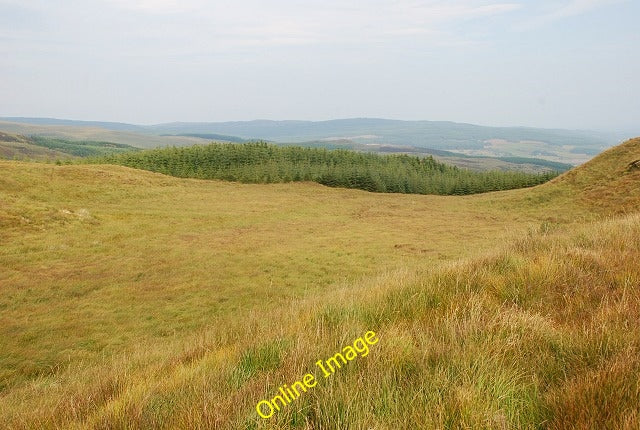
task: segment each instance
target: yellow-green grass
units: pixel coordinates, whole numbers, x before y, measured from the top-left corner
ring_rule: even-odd
[[[577,194],[581,202],[597,209],[602,213],[627,213],[637,211],[640,206],[640,138],[634,138],[604,152],[591,161],[556,178],[549,183],[550,188],[566,186],[570,188],[572,193]]]
[[[623,419],[634,425],[632,373],[637,371],[637,298],[638,217],[580,225],[606,210],[583,199],[563,177],[544,187],[465,197],[394,195],[325,188],[315,184],[252,185],[180,179],[114,166],[60,166],[0,161],[0,419],[11,428],[302,428],[531,427],[546,424],[561,427],[572,419],[614,424]],[[379,332],[380,344],[268,421],[255,413],[255,404],[312,370],[315,360],[327,357],[368,330]],[[606,408],[594,407],[604,385]],[[624,159],[639,155],[636,145]],[[504,241],[516,243],[495,252]]]
[[[639,423],[640,319],[640,217],[636,215],[554,233],[534,232],[488,256],[450,264],[421,273],[398,271],[343,286],[326,296],[306,299],[275,310],[268,319],[254,313],[223,328],[211,327],[197,337],[141,348],[131,355],[110,362],[91,392],[101,403],[89,417],[76,421],[77,427],[112,428],[385,428],[638,428]],[[254,409],[258,401],[276,396],[279,386],[293,383],[309,372],[315,373],[320,383],[268,420],[260,419]],[[372,328],[380,339],[367,356],[356,358],[325,380],[313,363],[329,357]],[[85,406],[86,400],[73,391],[60,408],[62,412]],[[72,381],[83,387],[81,375],[73,374]],[[132,378],[134,372],[145,377]]]

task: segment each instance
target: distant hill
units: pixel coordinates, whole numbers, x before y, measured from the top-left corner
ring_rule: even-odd
[[[152,148],[168,146],[187,146],[198,144],[208,143],[209,140],[195,137],[181,136],[162,136],[151,133],[145,134],[135,131],[115,130],[97,126],[79,125],[66,125],[36,124],[24,122],[9,122],[0,120],[0,130],[4,132],[26,136],[39,136],[71,140],[84,140],[108,142],[128,145],[140,148]]]
[[[9,159],[32,160],[53,160],[68,159],[76,157],[101,156],[122,152],[139,150],[136,148],[128,145],[109,142],[84,140],[81,141],[77,140],[72,141],[64,139],[40,136],[30,136],[32,137],[11,134],[0,131],[0,158]]]
[[[27,117],[1,117],[0,121],[38,125],[54,125],[63,126],[86,127],[98,127],[111,130],[140,132],[140,131],[144,130],[144,126],[115,122],[93,121],[87,121],[49,118]]]
[[[536,158],[522,157],[500,157],[478,156],[438,149],[400,145],[378,144],[368,144],[360,143],[347,139],[326,141],[314,141],[295,143],[281,143],[281,145],[291,145],[332,149],[346,149],[369,152],[409,154],[421,156],[431,156],[444,163],[475,171],[499,170],[506,171],[520,171],[528,173],[540,173],[552,171],[563,172],[573,168],[572,164]]]
[[[216,134],[196,133],[180,135],[166,135],[156,136],[97,128],[62,125],[38,125],[22,123],[0,123],[0,128],[25,133],[29,136],[0,132],[0,158],[11,159],[52,160],[80,156],[93,156],[146,147],[152,142],[163,143],[155,146],[186,146],[213,141],[223,142],[246,143],[247,140],[234,136]],[[444,163],[479,172],[488,170],[517,171],[528,173],[562,172],[571,169],[572,165],[540,159],[516,157],[500,157],[474,156],[442,150],[409,146],[384,144],[364,144],[345,139],[341,140],[303,142],[298,144],[280,143],[284,146],[291,145],[330,149],[348,149],[365,152],[410,154],[421,156],[432,156]]]
[[[46,126],[100,127],[107,130],[148,135],[202,136],[209,135],[220,135],[237,139],[260,139],[276,142],[288,142],[297,143],[314,140],[330,142],[334,140],[347,139],[358,143],[412,146],[454,151],[470,155],[501,157],[516,157],[539,158],[566,163],[578,164],[587,160],[604,149],[618,143],[617,137],[612,134],[580,130],[545,129],[525,127],[490,127],[461,123],[438,121],[407,121],[367,118],[343,119],[324,121],[297,121],[293,120],[277,121],[263,120],[224,122],[180,122],[151,125],[138,125],[109,122],[65,120],[42,118],[31,118],[9,117],[0,120]]]
[[[163,134],[160,136],[178,136],[193,137],[215,141],[229,142],[236,143],[243,143],[251,140],[241,138],[234,136],[223,135],[214,133],[185,133],[183,134],[175,135],[167,134]]]
[[[14,159],[45,160],[61,158],[68,158],[68,154],[48,148],[35,145],[31,139],[25,136],[11,134],[0,131],[0,159]]]
[[[214,132],[246,138],[258,138],[281,142],[299,142],[311,140],[323,140],[348,139],[360,143],[378,143],[463,151],[470,155],[509,156],[520,156],[552,159],[556,161],[582,162],[617,142],[614,136],[596,132],[574,130],[544,129],[521,127],[488,127],[462,123],[431,121],[406,121],[364,118],[323,121],[270,121],[262,120],[243,122],[205,123],[176,123],[151,126],[154,130],[175,134],[188,132],[195,133]]]

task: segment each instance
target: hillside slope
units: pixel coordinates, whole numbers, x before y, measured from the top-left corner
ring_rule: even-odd
[[[11,134],[0,131],[0,159],[19,159],[42,160],[52,160],[70,157],[68,155],[58,151],[36,145],[28,138],[24,136]]]
[[[604,152],[583,165],[568,172],[552,181],[549,185],[554,186],[566,186],[579,195],[580,199],[586,203],[605,211],[620,213],[637,210],[640,206],[640,137],[626,141],[622,144]]]
[[[169,392],[179,404],[199,404],[199,391],[217,390],[222,400],[214,411],[205,415],[192,408],[169,419],[174,426],[185,427],[189,416],[197,414],[199,423],[222,423],[231,416],[235,428],[381,428],[385,429],[444,428],[639,428],[640,388],[637,375],[640,370],[640,276],[640,216],[636,215],[553,234],[535,233],[485,257],[453,264],[422,274],[393,273],[364,284],[350,286],[321,301],[305,303],[276,317],[284,329],[277,330],[260,324],[254,331],[236,335],[241,339],[257,337],[261,340],[238,348],[236,358],[213,362],[210,356],[202,361],[215,368],[216,375],[186,394],[199,369],[186,376]],[[313,372],[321,383],[311,394],[303,396],[267,420],[258,417],[254,409],[261,399],[272,399],[281,384],[289,384],[308,372]],[[325,381],[314,363],[319,359],[331,356],[370,329],[380,338],[368,356],[358,358]],[[233,384],[235,374],[249,371],[251,376]],[[263,357],[267,348],[275,350],[269,360]],[[255,361],[260,363],[255,370],[247,364]]]
[[[374,194],[307,184],[250,185],[176,178],[116,166],[84,165],[62,166],[0,161],[0,310],[0,419],[10,428],[236,428],[325,429],[350,428],[638,428],[640,392],[636,375],[640,372],[640,215],[589,222],[575,220],[619,211],[580,195],[594,187],[585,178],[635,157],[637,146],[628,142],[580,170],[537,188],[461,197]],[[282,384],[291,385],[308,373],[315,373],[319,384],[266,420],[257,415],[256,404],[277,395]],[[332,355],[371,329],[380,341],[325,379],[315,363]],[[609,200],[631,210],[636,197],[628,188],[637,177],[607,174],[594,182]]]
[[[39,136],[30,136],[14,135],[0,131],[0,158],[11,159],[37,161],[43,161],[64,160],[69,162],[78,157],[85,157],[106,155],[124,152],[135,151],[139,149],[128,145],[102,141],[80,140],[72,140]]]
[[[151,148],[169,146],[185,146],[208,143],[208,139],[204,139],[196,137],[178,136],[162,136],[122,130],[112,130],[96,126],[58,125],[35,124],[1,121],[0,119],[0,130],[8,133],[26,135],[35,135],[39,136],[72,140],[84,140],[108,142],[129,145],[139,148]]]

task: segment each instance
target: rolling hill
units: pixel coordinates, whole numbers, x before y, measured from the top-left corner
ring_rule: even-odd
[[[112,165],[56,165],[0,160],[0,310],[0,418],[10,428],[277,428],[286,429],[381,428],[637,428],[640,423],[640,392],[637,376],[640,370],[640,220],[638,206],[640,139],[632,139],[541,186],[472,196],[432,196],[366,193],[362,191],[329,188],[313,183],[249,184],[178,178]],[[325,379],[316,365],[370,332],[375,331],[377,342]],[[318,384],[265,419],[255,409],[310,372],[316,376]]]
[[[25,136],[9,134],[0,131],[0,158],[5,159],[21,159],[44,160],[52,160],[69,157],[68,154],[34,144],[33,140]]]
[[[366,143],[360,143],[347,139],[332,139],[332,140],[300,142],[296,143],[280,143],[280,145],[300,146],[313,148],[344,149],[385,154],[404,154],[420,156],[431,156],[441,162],[474,171],[496,170],[501,171],[521,171],[526,173],[563,172],[572,168],[571,164],[537,158],[521,157],[496,157],[472,155],[438,149],[409,146]]]
[[[185,146],[207,143],[210,140],[197,137],[181,136],[163,136],[151,134],[143,134],[138,132],[126,130],[113,130],[93,125],[88,126],[53,124],[36,124],[17,122],[0,121],[0,130],[6,133],[27,136],[36,136],[69,140],[92,141],[108,142],[128,145],[139,148],[153,148],[167,146]]]
[[[57,133],[67,133],[74,128],[84,129],[83,139],[104,140],[144,147],[149,147],[170,144],[181,146],[199,138],[194,136],[215,134],[228,137],[230,141],[259,139],[268,141],[298,143],[310,141],[321,141],[330,144],[334,140],[347,139],[360,144],[378,144],[390,146],[405,146],[455,151],[463,154],[496,157],[517,157],[540,158],[563,163],[580,164],[605,149],[619,142],[618,137],[611,133],[577,130],[547,129],[520,127],[490,127],[461,123],[437,121],[405,121],[369,118],[342,119],[325,121],[269,121],[265,120],[203,123],[181,122],[151,125],[137,125],[121,123],[32,118],[6,117],[0,119],[0,129],[13,133],[28,134],[52,133],[46,129],[51,127]],[[147,136],[144,144],[136,145],[132,138],[135,134]],[[71,137],[67,134],[59,137]]]
[[[123,144],[102,141],[80,140],[71,140],[52,137],[13,135],[0,131],[0,158],[21,160],[38,161],[55,161],[59,162],[63,160],[68,161],[82,157],[102,156],[124,152],[133,152],[138,150],[138,148]]]
[[[208,133],[201,134],[195,133],[179,135],[160,135],[161,142],[147,135],[73,126],[62,126],[68,122],[60,121],[58,125],[46,126],[15,123],[0,123],[0,127],[4,126],[9,130],[22,132],[28,135],[12,134],[0,131],[0,158],[30,160],[67,160],[76,156],[93,156],[108,152],[108,147],[112,148],[111,152],[117,152],[121,149],[131,149],[146,148],[156,145],[161,147],[172,146],[191,146],[197,144],[208,143],[212,140],[222,142],[247,143],[247,140],[233,136]],[[302,142],[297,144],[279,143],[283,146],[301,146],[315,148],[338,149],[346,149],[364,152],[406,154],[421,156],[433,156],[444,163],[478,172],[491,170],[502,171],[520,171],[526,173],[541,173],[566,170],[573,167],[569,164],[533,158],[472,156],[448,151],[397,145],[387,145],[359,144],[351,140]],[[93,140],[91,138],[111,139],[111,141]],[[35,145],[50,149],[49,151],[33,147]],[[128,142],[134,144],[130,145],[121,142]]]

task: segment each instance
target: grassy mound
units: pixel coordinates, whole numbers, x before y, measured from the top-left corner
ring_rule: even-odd
[[[638,165],[640,158],[640,138],[634,138],[604,152],[583,165],[565,173],[548,184],[568,187],[572,192],[577,194],[584,203],[598,208],[603,211],[621,213],[636,211],[640,204],[640,169]]]

